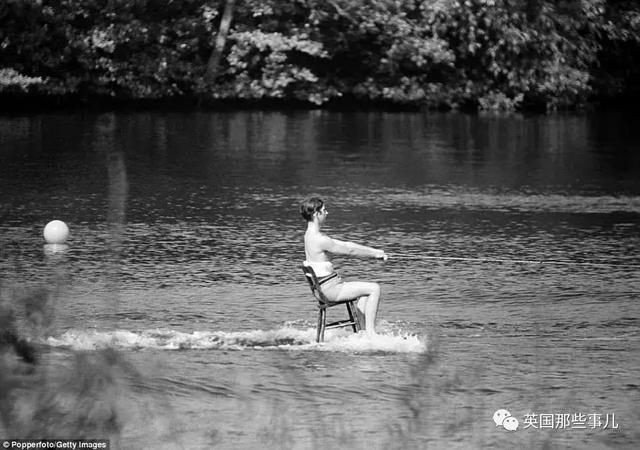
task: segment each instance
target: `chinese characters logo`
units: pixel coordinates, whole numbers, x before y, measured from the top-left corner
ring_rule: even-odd
[[[619,424],[616,421],[615,414],[589,413],[575,412],[577,413],[528,413],[524,415],[522,430],[533,429],[543,430],[544,429],[556,430],[579,429],[588,429],[592,430],[599,429],[603,430],[610,429],[614,430],[619,428]],[[500,426],[509,431],[516,431],[520,423],[507,409],[498,409],[493,415],[493,420],[496,426]]]

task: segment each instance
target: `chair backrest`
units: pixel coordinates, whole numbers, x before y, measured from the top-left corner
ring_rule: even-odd
[[[317,277],[312,267],[303,265],[301,267],[312,292],[312,293],[318,302],[320,306],[326,305],[330,303],[328,299],[324,295],[321,290]]]

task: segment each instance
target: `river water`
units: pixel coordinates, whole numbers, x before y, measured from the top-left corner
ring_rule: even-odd
[[[38,361],[34,366],[3,354],[0,437],[109,438],[112,448],[398,448],[636,448],[640,443],[640,119],[620,114],[536,117],[447,114],[243,111],[239,112],[191,112],[69,113],[0,117],[0,295],[2,324],[36,346]],[[345,279],[377,280],[383,286],[377,339],[330,329],[323,344],[314,343],[316,311],[300,268],[305,225],[298,212],[299,201],[312,194],[323,198],[330,213],[325,229],[330,235],[384,249],[391,257],[387,262],[336,256],[333,262]],[[71,230],[67,249],[44,248],[42,228],[51,219],[65,220]],[[519,422],[515,432],[493,415],[504,408]]]

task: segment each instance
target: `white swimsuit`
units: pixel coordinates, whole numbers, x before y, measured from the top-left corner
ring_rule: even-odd
[[[319,284],[322,285],[322,291],[323,293],[329,301],[337,301],[342,288],[343,282],[338,273],[333,270],[333,266],[330,261],[318,262],[304,261],[303,266],[311,267],[316,275]]]
[[[315,273],[318,278],[326,277],[334,273],[333,264],[329,261],[318,262],[306,261],[306,259],[303,263],[304,266],[311,267]]]

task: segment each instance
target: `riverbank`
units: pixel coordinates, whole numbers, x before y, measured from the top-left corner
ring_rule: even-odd
[[[487,112],[480,110],[475,105],[465,105],[455,109],[442,105],[438,108],[425,105],[387,101],[374,101],[351,97],[336,99],[320,105],[293,99],[276,99],[246,100],[240,99],[210,100],[189,96],[155,99],[137,99],[94,96],[90,97],[82,97],[74,95],[58,96],[27,94],[13,94],[1,93],[0,98],[0,114],[29,113],[84,110],[93,111],[157,111],[161,110],[174,111],[189,111],[200,110],[204,111],[299,110],[411,112],[445,112],[456,111],[473,114]],[[640,111],[640,95],[621,98],[598,99],[579,107],[567,107],[555,112],[580,113],[598,111],[614,111],[635,112]],[[549,114],[542,105],[530,105],[529,108],[517,111],[524,114]],[[515,113],[502,111],[492,111],[500,113]]]

